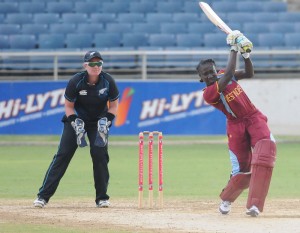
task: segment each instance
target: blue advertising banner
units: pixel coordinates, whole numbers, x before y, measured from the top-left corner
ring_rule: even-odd
[[[196,135],[225,134],[225,116],[220,112],[214,108],[206,104],[202,97],[204,85],[196,82],[166,81],[151,81],[116,81],[120,92],[120,101],[118,114],[111,129],[111,133],[115,135],[136,135],[141,131],[161,131],[165,134],[180,135]],[[46,82],[0,82],[0,134],[60,134],[62,130],[62,126],[61,119],[64,113],[64,91],[67,81],[61,81],[57,82],[53,81]]]

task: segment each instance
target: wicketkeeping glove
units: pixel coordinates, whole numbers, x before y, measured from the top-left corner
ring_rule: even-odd
[[[110,120],[109,122],[107,117],[102,117],[97,123],[98,128],[98,132],[96,136],[95,143],[95,145],[101,147],[105,147],[107,144],[108,140],[109,126],[111,125],[111,121]]]
[[[72,121],[71,124],[76,134],[77,140],[77,144],[79,147],[83,147],[87,146],[87,143],[85,137],[86,133],[84,127],[85,124],[83,120],[79,118],[76,118],[75,121]]]

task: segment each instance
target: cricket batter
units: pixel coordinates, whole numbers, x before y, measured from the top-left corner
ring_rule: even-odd
[[[62,120],[64,126],[58,150],[53,159],[45,175],[45,177],[37,195],[37,199],[33,203],[35,207],[43,208],[54,194],[74,154],[78,147],[84,147],[88,145],[85,139],[86,134],[90,143],[90,154],[92,159],[93,165],[94,184],[96,191],[96,199],[95,197],[96,206],[101,208],[110,206],[107,190],[109,179],[109,175],[108,164],[109,160],[108,147],[108,131],[117,112],[118,106],[119,92],[116,84],[114,80],[109,74],[102,71],[103,63],[103,59],[98,51],[89,51],[85,54],[83,66],[85,70],[74,75],[68,82],[65,92],[65,114]]]
[[[209,59],[200,61],[197,67],[197,71],[200,77],[200,82],[205,82],[207,87],[204,90],[203,96],[206,102],[223,112],[227,119],[227,131],[229,152],[232,168],[229,182],[220,194],[221,203],[218,210],[223,214],[228,214],[231,209],[231,203],[235,201],[243,191],[249,187],[249,193],[246,207],[247,209],[246,214],[255,217],[259,215],[263,210],[265,201],[269,188],[276,155],[276,148],[275,141],[267,125],[267,117],[260,112],[252,103],[238,82],[239,79],[252,78],[254,74],[253,66],[250,58],[250,54],[246,52],[253,47],[252,43],[243,34],[236,30],[231,33],[227,36],[227,43],[231,46],[228,63],[225,70],[217,73],[216,65],[213,59]],[[236,70],[237,52],[242,54],[245,66],[244,70]]]

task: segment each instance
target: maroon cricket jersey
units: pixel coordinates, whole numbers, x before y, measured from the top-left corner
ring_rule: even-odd
[[[238,83],[234,77],[227,85],[224,91],[220,93],[219,92],[218,82],[215,83],[205,88],[203,95],[205,101],[209,104],[222,111],[226,116],[230,120],[232,120],[246,116],[253,113],[257,110],[244,91]]]

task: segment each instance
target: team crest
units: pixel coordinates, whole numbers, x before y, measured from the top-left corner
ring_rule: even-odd
[[[99,95],[102,95],[106,92],[107,88],[104,88],[99,90]]]

